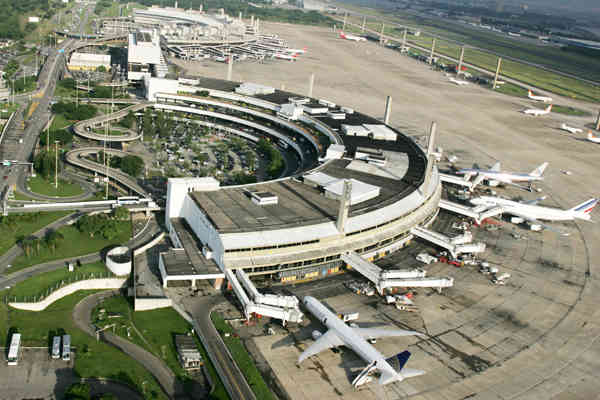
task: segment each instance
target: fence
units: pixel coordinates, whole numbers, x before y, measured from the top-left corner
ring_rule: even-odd
[[[63,287],[83,280],[112,278],[116,276],[109,271],[104,272],[80,273],[72,272],[67,278],[55,283],[34,295],[28,296],[6,296],[2,299],[5,304],[10,302],[31,303],[40,302],[44,300],[53,293]]]

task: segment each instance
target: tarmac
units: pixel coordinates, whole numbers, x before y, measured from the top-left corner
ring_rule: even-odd
[[[350,384],[351,378],[364,363],[351,352],[324,352],[308,360],[299,369],[294,364],[302,349],[311,343],[310,332],[324,327],[316,323],[299,330],[296,346],[272,347],[273,343],[283,340],[290,335],[259,336],[253,340],[292,399],[372,398],[393,399],[596,399],[600,390],[600,324],[597,317],[600,298],[598,283],[600,247],[596,245],[600,232],[599,225],[583,221],[555,224],[572,232],[569,237],[561,237],[549,231],[538,233],[506,223],[497,231],[474,230],[475,239],[485,241],[489,247],[483,258],[513,275],[507,286],[496,286],[471,267],[459,269],[437,263],[428,268],[431,275],[452,275],[456,286],[440,294],[427,293],[418,297],[420,317],[397,315],[382,305],[366,305],[349,295],[323,289],[322,298],[333,307],[352,307],[361,311],[360,323],[385,323],[391,326],[414,327],[427,334],[427,339],[382,339],[375,346],[389,357],[407,348],[414,354],[408,366],[428,371],[426,375],[383,387],[373,384],[355,393]],[[600,168],[599,146],[582,140],[583,136],[563,134],[557,129],[563,121],[575,127],[590,127],[596,116],[576,117],[557,114],[535,118],[518,112],[529,107],[543,108],[542,104],[493,92],[472,84],[462,88],[450,83],[443,73],[434,71],[427,65],[373,43],[356,43],[340,39],[329,29],[264,23],[262,28],[288,39],[292,47],[309,49],[297,62],[275,61],[234,64],[233,80],[266,84],[301,94],[307,93],[310,72],[316,73],[314,96],[345,105],[379,118],[383,116],[386,96],[393,96],[391,125],[410,135],[422,136],[433,120],[438,123],[438,146],[460,158],[457,167],[486,166],[500,160],[504,169],[527,173],[545,161],[550,162],[540,194],[511,190],[499,190],[503,194],[531,199],[546,194],[544,205],[568,208],[598,195],[597,172]],[[225,78],[227,65],[211,62],[183,63],[206,77]],[[557,103],[597,112],[597,106],[554,96]],[[526,237],[519,241],[512,236],[513,231]],[[596,209],[591,218],[598,219]]]

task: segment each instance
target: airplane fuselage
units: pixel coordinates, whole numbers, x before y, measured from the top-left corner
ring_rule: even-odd
[[[329,329],[334,331],[336,335],[341,339],[345,346],[351,349],[364,360],[368,363],[375,361],[378,369],[382,369],[389,368],[390,372],[394,370],[387,362],[384,356],[351,328],[316,299],[310,296],[305,296],[303,302],[307,309],[322,323]]]
[[[513,173],[499,172],[487,170],[481,170],[469,168],[465,169],[462,169],[457,172],[459,174],[476,174],[485,176],[485,179],[490,180],[496,180],[502,182],[526,182],[543,180],[543,176],[535,176],[528,174],[517,174]]]
[[[575,214],[571,211],[548,207],[521,203],[515,201],[499,198],[484,196],[471,200],[473,204],[482,204],[492,206],[501,206],[505,213],[516,215],[524,215],[531,219],[553,221],[563,221],[572,220],[576,218]]]

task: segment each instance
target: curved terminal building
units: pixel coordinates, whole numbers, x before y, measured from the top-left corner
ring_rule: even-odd
[[[159,264],[165,287],[174,281],[186,281],[194,285],[197,279],[212,279],[218,287],[225,271],[241,269],[250,276],[286,282],[331,274],[347,266],[340,257],[351,250],[372,261],[396,251],[412,238],[410,231],[413,227],[430,223],[437,214],[441,191],[439,176],[432,160],[412,139],[373,118],[327,101],[299,97],[285,92],[260,90],[253,96],[203,86],[210,94],[205,97],[180,95],[181,91],[155,94],[155,108],[173,112],[208,115],[212,118],[249,126],[255,135],[285,142],[282,147],[297,154],[299,161],[297,168],[288,171],[288,177],[249,185],[223,187],[213,178],[172,178],[167,182],[166,225],[175,248],[161,255]]]

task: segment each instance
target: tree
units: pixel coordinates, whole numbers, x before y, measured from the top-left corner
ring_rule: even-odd
[[[103,73],[107,72],[106,66],[102,65],[97,68],[97,72]]]
[[[64,239],[64,236],[59,232],[55,230],[50,230],[46,233],[45,240],[47,246],[52,249],[53,253],[55,253],[56,249],[56,248],[60,242]]]
[[[120,169],[124,172],[130,175],[135,177],[139,175],[142,171],[144,167],[144,163],[143,159],[138,156],[132,155],[127,155],[122,157],[120,161]]]
[[[75,383],[68,388],[65,394],[65,399],[70,400],[91,400],[90,388],[87,383]]]
[[[142,118],[142,130],[144,135],[149,135],[153,136],[155,132],[154,133],[153,117],[151,109],[149,107],[145,109],[144,114]]]
[[[134,113],[130,110],[126,116],[118,122],[118,124],[126,128],[131,129],[136,119]]]
[[[44,150],[36,155],[34,159],[34,169],[41,175],[46,179],[54,176],[56,169],[55,167],[56,163],[56,156],[54,151],[46,151]],[[58,170],[60,171],[60,162]]]
[[[129,211],[126,207],[122,206],[113,209],[113,215],[115,219],[120,220],[127,220],[129,217]]]

